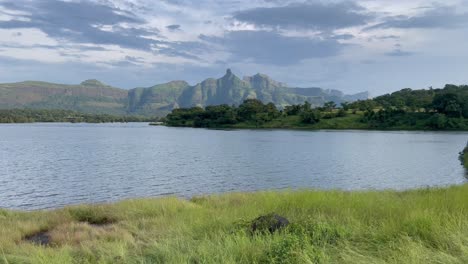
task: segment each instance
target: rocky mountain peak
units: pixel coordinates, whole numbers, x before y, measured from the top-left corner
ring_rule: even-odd
[[[103,83],[98,80],[94,79],[90,79],[83,81],[80,85],[84,86],[97,87],[107,86],[107,85]]]
[[[253,88],[257,88],[264,87],[262,88],[269,87],[283,87],[287,86],[284,83],[278,82],[272,79],[267,75],[265,74],[258,73],[252,76],[244,76],[243,80],[251,84]]]
[[[229,77],[233,75],[232,71],[230,71],[232,70],[228,68],[226,71],[225,76],[225,77]]]

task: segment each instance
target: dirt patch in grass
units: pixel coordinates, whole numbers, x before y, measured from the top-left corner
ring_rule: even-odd
[[[48,246],[50,243],[51,239],[50,235],[48,231],[41,231],[25,236],[23,240],[26,241],[39,245]]]
[[[89,241],[100,241],[98,240],[113,241],[122,240],[129,241],[134,240],[130,233],[123,229],[117,226],[110,224],[101,224],[99,225],[86,223],[80,222],[82,223],[69,223],[58,226],[49,232],[51,240],[54,244],[61,245],[79,245],[84,242]]]
[[[41,246],[52,247],[66,245],[79,245],[84,242],[104,240],[107,241],[114,241],[121,240],[132,241],[133,237],[129,232],[119,227],[112,224],[104,224],[103,222],[99,222],[99,224],[90,224],[86,222],[69,222],[57,226],[50,229],[37,232],[25,236],[22,240],[26,242]]]

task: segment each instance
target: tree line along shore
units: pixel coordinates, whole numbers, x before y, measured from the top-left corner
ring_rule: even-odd
[[[314,107],[309,103],[294,105],[289,105],[279,110],[273,103],[265,104],[257,99],[248,99],[238,106],[223,105],[174,109],[164,120],[168,126],[180,126],[218,128],[293,128],[316,129],[366,129],[421,130],[468,130],[468,86],[447,85],[442,89],[416,90],[406,89],[390,94],[366,100],[361,100],[350,103],[345,102],[338,105],[330,101],[319,107]]]
[[[127,115],[129,116],[124,116],[105,114],[98,114],[82,113],[70,110],[50,109],[7,109],[1,110],[0,108],[0,123],[23,123],[46,122],[52,122],[91,123],[100,123],[123,122],[153,122],[159,119],[155,117],[137,116]]]

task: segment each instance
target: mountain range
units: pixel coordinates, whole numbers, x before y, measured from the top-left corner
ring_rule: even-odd
[[[219,79],[209,78],[195,85],[191,85],[184,81],[174,81],[149,87],[126,90],[110,86],[102,83],[97,80],[87,80],[78,85],[68,85],[33,81],[29,81],[16,83],[0,84],[0,109],[25,108],[50,109],[63,109],[89,113],[113,114],[118,115],[130,114],[147,115],[165,115],[174,108],[225,104],[238,105],[246,99],[257,98],[265,103],[272,102],[279,107],[308,101],[314,106],[319,106],[328,101],[337,103],[369,98],[368,91],[352,95],[346,95],[338,90],[323,89],[316,87],[305,88],[289,87],[283,83],[275,81],[263,74],[258,74],[241,79],[235,75],[228,69],[225,75]]]

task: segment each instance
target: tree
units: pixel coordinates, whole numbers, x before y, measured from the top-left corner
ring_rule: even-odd
[[[349,102],[342,102],[341,105],[342,109],[346,111],[348,111],[350,109],[350,105]]]
[[[450,117],[460,117],[462,113],[462,106],[459,98],[457,94],[451,93],[445,93],[443,94],[439,94],[434,97],[432,104],[433,110],[434,108],[437,112],[445,114]]]
[[[324,103],[324,106],[323,106],[326,111],[330,112],[336,107],[336,103],[332,101],[331,101]]]
[[[256,99],[246,99],[238,108],[238,116],[241,121],[245,121],[254,120],[257,113],[261,113],[265,111],[265,106],[260,100]]]
[[[342,108],[342,109],[339,110],[336,116],[339,117],[345,117],[347,115],[347,111]]]
[[[307,111],[311,110],[312,106],[311,105],[308,101],[305,101],[301,108],[302,111]]]
[[[446,127],[447,123],[447,119],[445,115],[443,114],[437,113],[433,115],[432,116],[428,121],[427,124],[430,128],[437,129],[443,129]]]
[[[294,115],[298,115],[301,110],[302,106],[299,104],[297,105],[291,105],[287,106],[284,108],[284,112],[289,116]]]
[[[256,113],[254,116],[254,118],[255,124],[257,128],[261,125],[270,120],[268,114],[266,113]]]
[[[316,109],[312,109],[305,111],[301,111],[300,116],[302,124],[303,123],[310,124],[314,124],[320,121],[321,116],[320,112]]]
[[[264,106],[265,110],[266,114],[267,113],[269,121],[280,116],[280,113],[277,108],[276,105],[271,102]]]

